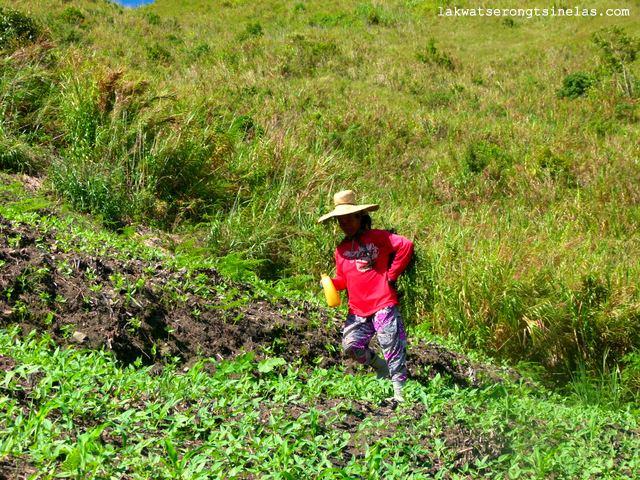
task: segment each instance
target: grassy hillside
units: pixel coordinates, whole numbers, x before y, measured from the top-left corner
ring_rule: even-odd
[[[358,365],[343,364],[339,348],[341,321],[315,301],[287,302],[288,291],[254,280],[255,286],[233,282],[219,272],[237,273],[238,264],[196,257],[183,251],[174,254],[153,245],[154,236],[107,232],[92,219],[70,211],[64,203],[25,191],[19,179],[0,173],[0,387],[0,478],[13,480],[63,478],[128,479],[408,479],[539,478],[636,479],[640,434],[637,405],[623,401],[625,386],[614,376],[596,385],[585,375],[573,381],[573,392],[562,395],[508,369],[475,360],[430,341],[413,337],[408,348],[410,376],[403,405],[396,408],[382,400],[392,392],[390,382],[381,382]]]
[[[297,278],[303,290],[315,284],[319,271],[330,270],[337,229],[316,226],[315,220],[330,207],[334,191],[354,187],[363,201],[382,203],[373,225],[393,229],[416,240],[418,261],[403,281],[405,318],[415,329],[455,336],[462,344],[514,362],[538,362],[551,372],[596,371],[607,377],[621,367],[628,385],[637,387],[639,305],[637,235],[639,217],[637,64],[638,8],[632,1],[615,5],[630,16],[606,16],[607,2],[588,2],[596,16],[439,17],[446,2],[218,2],[161,0],[132,11],[106,1],[30,1],[0,2],[4,12],[19,11],[27,33],[3,41],[2,111],[0,164],[7,169],[46,175],[48,185],[78,209],[98,215],[115,230],[140,222],[193,236],[215,256],[242,253],[244,258],[262,260],[255,269],[263,280]],[[498,2],[491,8],[512,8],[511,2]]]

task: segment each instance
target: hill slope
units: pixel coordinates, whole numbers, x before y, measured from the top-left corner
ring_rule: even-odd
[[[127,479],[150,478],[346,478],[460,479],[465,478],[530,478],[535,475],[551,478],[634,478],[640,435],[636,414],[628,408],[612,412],[598,407],[574,405],[529,381],[510,382],[519,375],[477,363],[447,349],[413,338],[409,350],[410,381],[407,387],[407,403],[394,410],[382,400],[389,388],[358,367],[341,365],[339,321],[324,309],[307,302],[291,302],[268,296],[264,283],[255,288],[227,280],[201,258],[184,258],[142,243],[146,239],[135,234],[115,235],[43,198],[25,193],[15,178],[3,175],[0,193],[0,322],[0,360],[0,479],[47,478],[53,475]]]
[[[253,287],[224,279],[214,268],[178,268],[168,252],[141,244],[140,238],[123,239],[101,230],[77,217],[60,216],[55,206],[42,198],[27,196],[13,177],[2,176],[2,206],[0,210],[0,328],[18,326],[26,338],[50,337],[56,350],[46,364],[54,363],[60,348],[66,351],[94,349],[112,354],[121,368],[151,365],[153,374],[160,375],[168,364],[170,369],[163,375],[173,376],[175,369],[185,373],[205,360],[205,370],[214,375],[225,361],[243,361],[249,353],[252,360],[263,363],[277,357],[300,369],[331,369],[339,367],[345,377],[367,374],[358,366],[344,366],[340,350],[341,322],[324,309],[306,302],[291,302],[254,293]],[[503,381],[504,370],[480,364],[444,348],[414,339],[409,350],[411,380],[428,386],[442,377],[453,384],[475,388]],[[480,441],[470,429],[458,424],[439,433],[436,437],[460,450],[455,468],[486,457],[495,458],[505,451],[505,439],[493,434],[487,441]],[[366,417],[373,423],[386,422],[392,410],[382,405],[380,396],[375,402],[357,401],[351,405],[349,415],[337,429],[354,436],[360,429],[360,419]],[[28,375],[2,390],[6,400],[31,409],[36,400],[35,385],[44,380],[39,376]],[[306,405],[292,404],[286,412],[293,419],[304,418],[310,410],[327,413],[340,406],[343,400],[321,393],[312,397]],[[0,462],[0,478],[21,478],[15,472],[38,475],[43,473],[29,457],[13,459],[5,457]],[[8,379],[26,365],[5,344],[0,359],[0,369]],[[363,447],[355,443],[342,453],[344,458],[331,458],[336,467],[344,467],[350,455],[362,455]],[[402,410],[417,422],[426,412],[424,404],[415,403]],[[371,431],[373,441],[385,439],[395,427],[389,426]],[[269,408],[259,405],[260,419],[265,423],[271,414]],[[99,423],[82,421],[82,430],[97,428]],[[54,423],[63,419],[52,412],[46,416]],[[435,474],[440,468],[432,467],[426,470]],[[70,442],[79,437],[71,432]]]
[[[85,229],[64,231],[69,219],[56,218],[56,213],[45,206],[31,211],[27,224],[0,217],[0,258],[2,265],[0,308],[4,327],[18,323],[25,334],[33,330],[48,334],[56,343],[110,351],[125,365],[139,359],[144,364],[164,364],[168,356],[189,367],[201,358],[213,358],[219,361],[232,360],[243,352],[255,351],[256,359],[261,360],[267,355],[283,357],[290,363],[331,367],[343,361],[340,351],[341,321],[326,310],[302,301],[290,301],[279,295],[269,299],[264,292],[257,294],[249,284],[237,284],[221,276],[213,266],[206,268],[177,267],[170,252],[143,245],[139,237],[128,242],[104,231],[89,235]],[[452,352],[416,345],[411,355],[415,372],[430,364],[436,367],[433,372],[451,376],[459,383],[480,385],[491,370]],[[11,211],[14,198],[5,190],[4,201]]]

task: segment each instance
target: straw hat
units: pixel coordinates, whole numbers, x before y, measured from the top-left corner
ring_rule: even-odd
[[[330,218],[344,215],[361,211],[374,211],[379,209],[379,205],[377,204],[357,205],[356,201],[355,194],[352,190],[340,191],[334,195],[334,203],[335,207],[333,211],[321,217],[318,221],[318,223],[322,223]]]

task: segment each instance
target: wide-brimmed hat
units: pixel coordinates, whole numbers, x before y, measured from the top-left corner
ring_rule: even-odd
[[[333,211],[322,216],[317,223],[321,223],[331,218],[361,211],[374,211],[379,209],[379,205],[375,204],[357,205],[354,191],[350,190],[340,191],[334,195],[334,203],[335,207]]]

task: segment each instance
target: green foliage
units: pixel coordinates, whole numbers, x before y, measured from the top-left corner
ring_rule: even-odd
[[[314,223],[331,205],[331,194],[349,187],[385,206],[373,218],[377,227],[392,227],[422,244],[414,274],[408,275],[405,298],[408,322],[512,361],[537,359],[552,371],[575,371],[577,358],[585,362],[587,375],[597,375],[604,352],[624,370],[638,319],[634,280],[640,273],[637,259],[625,253],[635,251],[639,191],[635,160],[638,141],[637,104],[632,98],[638,41],[624,32],[638,31],[634,17],[616,19],[618,27],[597,30],[590,48],[583,39],[614,19],[565,17],[562,22],[517,22],[459,17],[454,23],[437,18],[438,8],[452,2],[308,2],[293,4],[225,2],[215,9],[203,2],[190,2],[188,14],[172,0],[130,10],[109,2],[73,3],[23,0],[24,10],[56,43],[27,41],[19,51],[6,48],[0,76],[2,166],[14,171],[47,174],[58,193],[68,192],[70,202],[123,227],[136,219],[175,231],[193,232],[198,221],[211,255],[242,254],[241,259],[259,261],[253,270],[260,281],[280,281],[278,289],[301,280],[310,292],[319,271],[332,269],[332,250],[340,233]],[[603,65],[579,102],[558,100],[559,72],[582,72],[595,47]],[[586,302],[582,285],[590,275],[609,289],[606,302]],[[587,78],[568,75],[570,92],[586,91]],[[623,96],[609,88],[607,75],[619,83]],[[538,451],[538,464],[548,466],[547,452]]]
[[[339,369],[296,369],[279,357],[256,361],[251,351],[227,363],[206,359],[183,371],[170,362],[160,374],[150,375],[151,367],[119,366],[108,353],[55,348],[50,339],[33,334],[21,339],[16,330],[0,330],[0,354],[16,363],[0,378],[3,400],[0,422],[4,427],[0,450],[8,465],[17,458],[44,476],[67,478],[107,478],[121,476],[123,469],[132,477],[183,478],[267,476],[276,471],[281,478],[404,478],[412,480],[447,474],[454,478],[482,477],[491,479],[548,477],[573,478],[587,473],[631,480],[638,468],[637,414],[630,410],[611,410],[595,405],[569,401],[538,385],[506,382],[479,390],[458,388],[439,376],[423,384],[409,382],[406,389],[407,404],[392,415],[380,413],[384,388],[371,376],[351,376]],[[471,442],[476,438],[489,439],[499,451],[461,459],[458,445],[450,441],[452,433]],[[28,412],[17,398],[29,398]],[[345,450],[359,453],[345,457]]]
[[[356,13],[362,17],[367,25],[376,26],[391,26],[394,22],[392,16],[384,10],[382,6],[378,4],[365,3],[356,5],[355,9]]]
[[[586,94],[594,83],[593,75],[583,72],[575,72],[568,75],[563,79],[562,87],[557,91],[559,98],[577,98]]]
[[[216,126],[201,125],[196,115],[181,122],[179,129],[175,128],[176,121],[170,115],[165,121],[149,114],[150,108],[158,116],[166,115],[159,104],[160,98],[149,91],[147,83],[127,80],[122,71],[111,71],[97,81],[89,76],[67,77],[64,93],[60,100],[66,144],[66,154],[52,164],[52,180],[57,190],[69,198],[72,204],[81,209],[101,216],[106,223],[119,227],[137,215],[146,215],[166,224],[169,218],[203,216],[211,206],[226,196],[229,181],[220,172],[232,150],[232,137]],[[246,136],[250,130],[256,132],[259,128],[246,121],[240,126],[232,126]]]
[[[46,153],[36,148],[29,143],[16,138],[10,135],[7,135],[0,131],[0,169],[18,173],[26,173],[32,175],[42,171],[46,164],[45,157]]]
[[[312,76],[318,73],[319,70],[330,68],[335,60],[341,57],[340,47],[332,41],[325,42],[312,40],[301,34],[294,34],[289,37],[283,53],[282,63],[280,65],[280,70],[283,75],[290,76]]]
[[[466,170],[472,174],[477,174],[483,172],[487,167],[492,166],[495,173],[499,175],[501,170],[510,163],[509,156],[502,150],[500,146],[492,142],[482,140],[468,145],[465,153],[463,157],[463,164]]]
[[[249,40],[249,39],[263,36],[264,33],[262,25],[258,22],[253,23],[249,22],[246,26],[245,30],[238,35],[238,40],[243,41]]]
[[[105,224],[115,229],[123,227],[127,214],[134,213],[127,208],[128,202],[127,194],[120,190],[122,182],[121,172],[108,171],[99,169],[97,165],[93,168],[88,169],[78,163],[62,159],[58,159],[53,162],[51,172],[51,180],[59,193],[65,196],[78,211],[91,213],[100,217]]]
[[[82,24],[86,18],[82,11],[77,8],[73,7],[68,7],[61,13],[60,17],[64,22],[77,25]]]
[[[157,14],[153,12],[144,12],[143,17],[147,20],[149,24],[155,26],[159,26],[162,24],[162,20],[160,16]]]
[[[614,111],[614,115],[617,120],[624,121],[630,123],[637,123],[639,119],[638,110],[637,105],[630,103],[621,103],[616,105]]]
[[[456,67],[454,60],[447,52],[440,51],[436,46],[436,39],[432,37],[429,40],[425,49],[416,53],[416,58],[421,62],[438,66],[450,71],[454,71]]]
[[[309,22],[309,25],[313,27],[323,27],[328,28],[335,27],[339,25],[349,25],[353,23],[353,18],[349,13],[345,12],[340,12],[336,13],[315,13]]]
[[[622,28],[615,26],[608,28],[603,28],[595,32],[592,36],[593,43],[599,48],[600,58],[602,66],[605,70],[615,75],[619,86],[629,97],[634,96],[635,90],[634,80],[630,70],[630,66],[636,59],[640,50],[640,42],[637,38],[629,36]]]
[[[171,52],[165,47],[159,43],[154,43],[146,47],[146,55],[149,60],[156,61],[169,62],[172,58]]]
[[[0,50],[7,50],[11,51],[36,41],[43,31],[38,22],[32,17],[19,11],[0,7]]]
[[[233,253],[219,259],[218,268],[221,274],[229,278],[234,281],[246,283],[256,282],[258,278],[255,271],[256,269],[265,260],[246,259],[242,258],[243,254],[237,254]]]
[[[571,161],[554,153],[549,147],[545,147],[536,156],[536,162],[537,164],[545,175],[549,175],[555,181],[564,183],[567,186],[575,186],[575,175],[573,174]]]

